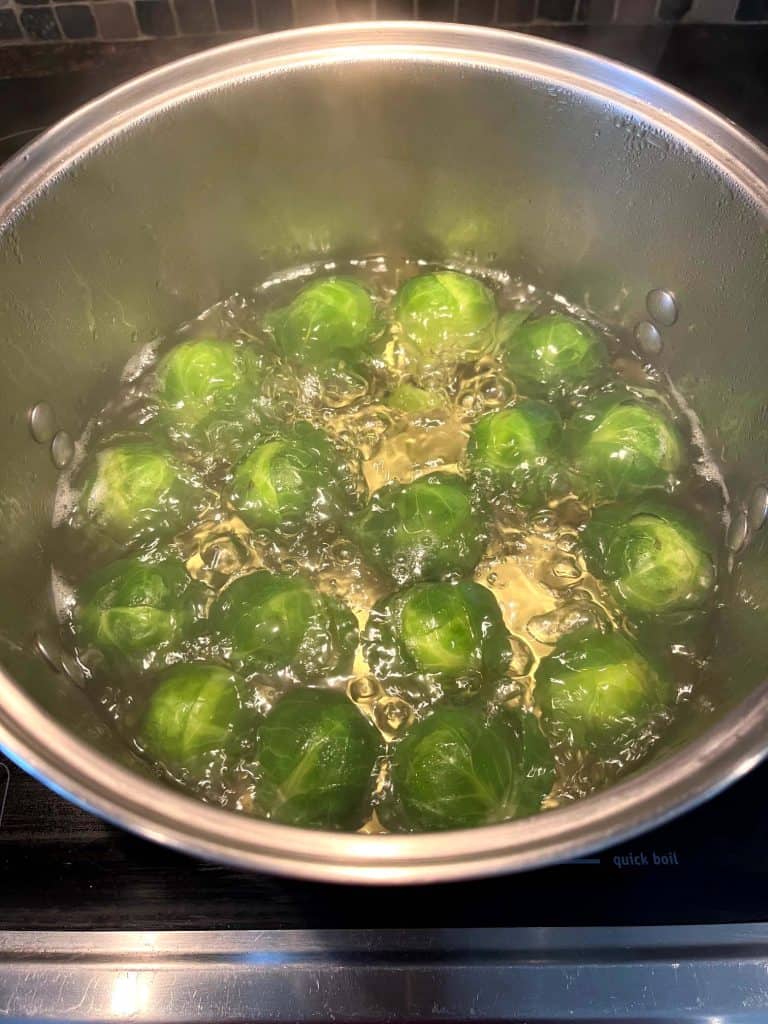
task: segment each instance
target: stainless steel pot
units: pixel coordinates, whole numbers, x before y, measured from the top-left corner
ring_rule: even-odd
[[[190,58],[140,78],[86,107],[38,140],[0,172],[0,318],[3,345],[0,525],[0,744],[18,763],[73,801],[140,834],[200,855],[249,867],[326,880],[399,883],[454,879],[538,866],[589,851],[663,821],[715,792],[751,768],[768,747],[768,692],[760,685],[768,644],[760,587],[768,592],[768,530],[761,532],[768,461],[762,429],[768,385],[768,153],[737,128],[682,94],[623,66],[539,39],[457,26],[381,23],[304,31],[249,40]],[[472,260],[513,269],[605,317],[632,327],[648,320],[647,293],[658,287],[674,292],[679,316],[656,310],[664,365],[694,401],[709,433],[727,441],[727,478],[734,514],[728,541],[741,558],[739,600],[727,611],[718,653],[698,700],[654,762],[616,786],[573,806],[527,820],[452,834],[372,837],[306,832],[229,814],[172,792],[148,778],[100,723],[59,648],[50,609],[46,548],[56,467],[139,343],[275,269],[327,254],[360,255],[374,251]]]

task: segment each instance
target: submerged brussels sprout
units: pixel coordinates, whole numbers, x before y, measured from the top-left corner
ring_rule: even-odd
[[[273,331],[278,345],[285,355],[307,365],[317,365],[323,362],[344,360],[355,364],[371,354],[371,344],[377,329],[376,313],[373,301],[367,290],[354,280],[335,276],[311,282],[302,289],[289,305],[270,314],[266,322]]]
[[[295,826],[332,829],[358,829],[370,813],[369,801],[374,765],[379,752],[379,741],[375,729],[342,693],[326,689],[295,688],[283,696],[268,715],[259,732],[258,752],[261,774],[259,798],[265,814],[274,821]]]
[[[554,756],[548,742],[541,729],[539,721],[535,714],[524,708],[502,711],[503,721],[510,727],[518,753],[518,761],[520,769],[519,805],[518,816],[529,815],[540,810],[543,799],[548,795],[555,781],[556,769]]]
[[[434,390],[428,390],[409,383],[405,382],[398,385],[387,397],[386,403],[389,407],[402,412],[417,415],[437,412],[444,408],[445,400],[441,393]]]
[[[228,418],[230,423],[243,422],[254,408],[262,375],[261,359],[252,348],[221,340],[200,339],[183,342],[170,350],[159,363],[156,373],[157,385],[158,419],[177,441],[202,436],[219,415]]]
[[[634,643],[619,633],[573,633],[562,639],[553,652],[542,660],[536,673],[535,695],[547,728],[559,739],[568,739],[577,746],[608,750],[628,744],[642,736],[656,716],[662,712],[669,698],[668,686],[656,669],[641,653]]]
[[[504,347],[503,358],[507,373],[514,381],[519,391],[533,397],[567,399],[595,382],[606,371],[608,356],[604,342],[587,324],[562,314],[555,313],[527,320],[511,333]]]
[[[265,673],[287,672],[304,679],[346,673],[351,667],[358,639],[357,621],[351,611],[338,599],[318,591],[301,577],[276,575],[263,569],[246,576],[238,578],[219,595],[209,612],[211,625],[233,663],[247,670]]]
[[[705,607],[712,595],[715,582],[714,551],[702,530],[681,510],[662,500],[642,499],[630,505],[609,505],[596,509],[583,534],[583,544],[590,572],[609,582],[617,602],[628,612],[654,615]]]
[[[166,449],[148,442],[134,440],[121,443],[98,452],[88,468],[78,507],[82,519],[93,524],[115,541],[122,543],[135,543],[174,532],[188,525],[196,513],[201,493],[192,475]]]
[[[228,497],[246,523],[254,529],[276,530],[282,527],[299,528],[339,520],[357,503],[360,484],[341,453],[324,432],[305,422],[301,422],[260,443],[235,467]]]
[[[493,490],[508,493],[521,503],[527,505],[540,505],[559,493],[567,492],[567,477],[559,452],[562,435],[562,422],[558,413],[551,405],[535,400],[521,400],[515,406],[486,414],[474,424],[468,441],[467,458],[479,481]]]
[[[369,563],[400,585],[422,580],[439,579],[455,574],[464,574],[473,570],[483,554],[486,538],[483,522],[473,508],[469,489],[462,478],[454,474],[437,472],[419,478],[406,485],[387,484],[372,495],[368,508],[357,518],[352,530],[364,556]]]
[[[685,446],[669,414],[658,404],[636,398],[628,391],[620,390],[593,398],[577,409],[569,423],[565,434],[566,442],[572,456],[575,487],[581,494],[594,500],[614,500],[632,497],[650,488],[673,489],[685,460]]]
[[[483,682],[496,680],[504,675],[510,656],[509,637],[499,605],[491,592],[471,580],[457,583],[422,583],[380,600],[371,611],[363,642],[367,660],[377,678],[386,679],[419,675],[462,690],[476,690]]]
[[[500,822],[515,816],[519,808],[520,769],[513,735],[499,720],[487,721],[484,711],[478,708],[440,707],[426,719],[415,724],[402,742],[393,750],[391,773],[393,792],[404,825],[412,831],[426,831],[479,826]]]
[[[216,757],[239,745],[249,728],[254,728],[256,723],[242,706],[239,689],[242,684],[228,669],[212,664],[193,663],[177,665],[164,672],[150,699],[140,731],[140,742],[147,754],[175,771],[202,774]]]
[[[74,619],[79,645],[98,649],[109,660],[147,667],[155,662],[159,654],[177,645],[188,636],[196,614],[196,602],[200,596],[200,587],[190,579],[181,563],[170,560],[147,562],[135,557],[117,561],[93,573],[79,589]]]
[[[412,278],[405,282],[398,292],[394,302],[395,318],[401,330],[400,343],[409,361],[421,366],[436,366],[448,362],[454,363],[472,361],[487,352],[494,345],[497,311],[494,296],[490,290],[476,278],[453,271],[443,271]]]

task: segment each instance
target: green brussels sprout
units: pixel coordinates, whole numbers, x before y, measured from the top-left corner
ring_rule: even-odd
[[[487,538],[484,525],[473,507],[469,489],[465,481],[454,473],[434,472],[403,485],[389,483],[372,494],[368,508],[353,522],[352,533],[369,563],[400,586],[421,580],[437,579],[471,572],[482,556]]]
[[[669,697],[668,685],[651,662],[647,660],[631,640],[616,632],[603,633],[582,631],[569,634],[561,640],[552,653],[542,660],[537,670],[535,696],[548,729],[557,739],[568,739],[579,747],[609,750],[629,744],[641,737],[664,709]]]
[[[414,415],[440,412],[445,406],[445,401],[440,393],[433,390],[427,390],[407,382],[404,382],[395,387],[386,400],[387,406],[398,411]]]
[[[479,279],[454,271],[442,271],[412,278],[405,282],[399,290],[394,301],[395,318],[400,328],[400,345],[408,360],[421,367],[437,366],[447,362],[455,363],[472,361],[485,353],[494,345],[497,310],[493,294]]]
[[[582,495],[598,501],[631,498],[650,488],[673,489],[685,460],[685,446],[671,417],[660,404],[637,398],[628,391],[620,390],[596,396],[578,408],[569,422],[565,435],[566,444],[572,455],[575,486]]]
[[[250,347],[221,340],[201,339],[186,341],[173,347],[161,360],[156,370],[158,411],[158,419],[176,441],[186,441],[206,433],[206,429],[221,415],[230,423],[244,422],[255,405],[262,374],[262,366],[260,356]]]
[[[234,750],[243,739],[249,726],[255,729],[256,722],[243,707],[240,695],[241,681],[227,669],[217,665],[201,663],[177,664],[164,672],[150,698],[139,733],[139,742],[148,756],[164,764],[173,771],[198,775],[204,774],[214,760],[223,753]]]
[[[356,281],[342,277],[332,276],[308,283],[286,307],[275,311],[267,317],[267,325],[273,331],[277,343],[285,356],[308,365],[344,360],[354,364],[368,356],[377,328],[376,310],[369,292]]]
[[[521,779],[520,783],[518,816],[526,816],[540,811],[543,800],[550,792],[555,781],[556,769],[554,756],[536,715],[528,709],[518,708],[511,710],[503,709],[502,719],[510,728],[518,751]]]
[[[247,524],[254,529],[272,530],[301,528],[339,520],[358,502],[362,483],[351,470],[345,458],[324,432],[305,422],[299,422],[279,434],[274,434],[255,447],[235,467],[229,492],[229,500]]]
[[[513,734],[497,719],[488,722],[483,709],[444,706],[413,726],[407,736],[394,748],[391,765],[391,781],[399,815],[410,831],[427,831],[480,826],[500,822],[516,816],[519,810],[520,770]]]
[[[191,471],[175,460],[165,448],[146,441],[130,440],[104,449],[97,453],[88,468],[78,507],[81,519],[92,524],[116,542],[134,544],[173,533],[189,525],[199,507],[201,491]]]
[[[483,486],[495,491],[511,494],[519,503],[531,506],[541,505],[557,494],[566,494],[568,489],[567,475],[558,449],[562,438],[562,422],[558,413],[552,406],[536,400],[522,400],[514,406],[484,415],[473,426],[468,442],[467,457],[470,466]]]
[[[422,583],[378,601],[370,613],[363,641],[366,658],[374,674],[383,680],[418,675],[461,690],[475,690],[484,682],[497,680],[505,674],[510,655],[509,636],[499,606],[492,592],[472,581],[462,581],[458,583]]]
[[[630,614],[655,615],[705,607],[712,596],[715,583],[714,550],[702,530],[681,510],[662,500],[642,499],[629,505],[608,505],[596,509],[583,533],[583,545],[589,569],[594,575],[607,581],[618,604]]]
[[[136,557],[119,560],[96,571],[79,587],[74,619],[79,645],[98,649],[109,660],[147,668],[156,662],[161,653],[173,648],[188,636],[197,614],[197,604],[201,597],[201,588],[190,579],[182,563],[171,560],[149,562]]]
[[[553,313],[538,318],[525,320],[511,335],[504,346],[503,359],[506,371],[515,382],[518,390],[531,397],[570,399],[577,393],[595,383],[606,372],[608,357],[604,342],[587,324],[560,313]]]
[[[265,570],[259,570],[232,582],[216,599],[210,611],[211,626],[225,649],[228,659],[247,670],[270,674],[287,672],[304,680],[347,673],[351,668],[358,639],[357,619],[340,599],[319,592],[301,577],[277,575]]]
[[[259,800],[265,813],[272,821],[302,827],[355,830],[361,826],[370,813],[369,797],[372,788],[374,765],[379,752],[379,740],[375,729],[343,694],[333,690],[300,687],[290,690],[278,701],[261,726],[258,739],[258,756],[261,773]]]

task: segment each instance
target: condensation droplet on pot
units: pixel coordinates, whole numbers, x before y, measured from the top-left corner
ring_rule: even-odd
[[[677,321],[678,315],[677,302],[672,292],[661,288],[657,288],[650,291],[646,298],[646,308],[649,315],[656,323],[662,326],[671,326]]]
[[[529,673],[534,661],[534,656],[533,652],[527,643],[521,638],[513,634],[509,637],[511,654],[508,671],[510,676],[517,677],[525,676]]]
[[[648,321],[641,321],[635,326],[634,333],[635,340],[639,348],[645,355],[654,356],[659,354],[662,350],[663,344],[660,332],[654,325]]]
[[[64,469],[70,464],[75,452],[74,442],[70,434],[66,431],[60,430],[54,436],[51,443],[51,457],[54,464],[58,469]]]
[[[31,407],[28,413],[28,422],[31,435],[36,442],[42,444],[48,444],[55,435],[55,414],[49,403],[42,401]]]
[[[763,484],[758,484],[753,490],[749,502],[747,515],[749,528],[755,532],[761,529],[768,517],[768,487]]]
[[[61,658],[59,645],[48,635],[41,632],[35,634],[33,644],[36,651],[54,672],[61,672]]]
[[[742,550],[746,542],[749,530],[749,526],[746,512],[740,509],[733,518],[729,526],[726,536],[726,545],[731,552],[736,554]]]

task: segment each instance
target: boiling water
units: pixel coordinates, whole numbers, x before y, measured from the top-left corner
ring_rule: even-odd
[[[436,399],[434,411],[414,415],[391,409],[383,399],[403,377],[393,358],[394,344],[390,342],[369,380],[354,376],[336,380],[297,372],[277,361],[267,384],[270,397],[286,420],[306,419],[361,454],[363,475],[371,492],[391,481],[403,483],[435,469],[464,473],[464,454],[470,428],[482,414],[508,404],[516,392],[494,355],[427,381]],[[525,516],[502,500],[496,503],[488,548],[473,577],[495,594],[511,635],[512,657],[508,673],[490,699],[513,706],[532,703],[536,666],[562,636],[580,626],[607,623],[624,629],[621,616],[597,581],[587,573],[579,549],[579,531],[590,512],[572,496]],[[224,477],[219,469],[206,473],[207,503],[195,524],[171,542],[193,578],[206,584],[210,602],[235,577],[258,568],[305,575],[320,589],[344,599],[363,627],[373,603],[392,589],[368,569],[352,543],[334,533],[263,538],[254,534],[222,499]],[[265,311],[286,304],[313,274],[343,273],[363,281],[383,307],[406,278],[431,268],[422,262],[379,258],[306,267],[263,283],[249,294],[235,294],[141,351],[127,366],[115,397],[90,425],[77,450],[80,458],[106,438],[144,426],[151,418],[152,373],[156,361],[173,344],[194,337],[241,339],[271,352],[273,341],[262,325]],[[390,743],[402,735],[417,715],[442,695],[438,689],[411,691],[373,679],[359,647],[351,676],[328,681],[348,694]],[[60,482],[53,560],[55,588],[61,619],[70,623],[76,585],[103,556],[80,542],[68,524],[77,494],[78,464]],[[545,807],[583,796],[638,762],[658,737],[648,733],[612,761],[596,763],[576,750],[558,750],[558,778]],[[120,735],[139,753],[138,724],[152,680],[151,674],[117,681],[93,665],[82,665],[89,691]],[[690,450],[690,474],[683,484],[682,499],[719,540],[722,533],[723,493],[699,435]],[[216,765],[196,787],[202,798],[241,810],[258,809],[258,787],[253,760],[243,756],[237,763]],[[632,387],[652,387],[672,397],[657,371],[637,356],[627,335],[591,321],[607,342],[615,370]],[[555,309],[586,315],[506,274],[479,274],[495,293],[500,312],[522,309],[540,313]],[[677,704],[690,699],[707,651],[684,651],[675,660]],[[266,712],[286,683],[281,679],[252,677],[253,705]],[[374,804],[388,792],[388,766],[385,754],[379,766]],[[214,644],[203,638],[194,654],[207,659],[218,657]],[[362,831],[381,831],[375,812]]]

